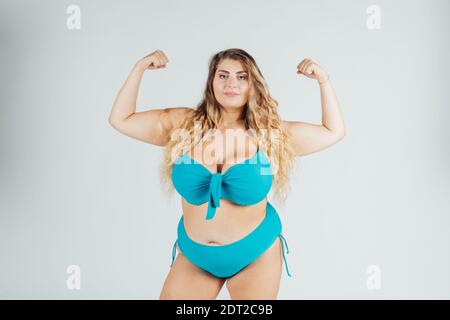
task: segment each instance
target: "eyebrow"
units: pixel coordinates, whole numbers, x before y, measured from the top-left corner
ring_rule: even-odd
[[[225,70],[218,70],[218,72],[224,72],[229,74],[229,72]],[[248,73],[245,71],[239,71],[235,73],[239,74],[242,73]]]

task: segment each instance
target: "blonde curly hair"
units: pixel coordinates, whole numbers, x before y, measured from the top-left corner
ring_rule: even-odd
[[[282,129],[280,117],[277,112],[278,102],[271,97],[267,84],[253,57],[243,50],[238,48],[231,48],[217,53],[210,58],[208,77],[203,97],[201,101],[194,110],[185,117],[178,128],[171,133],[170,140],[166,146],[163,157],[164,159],[161,165],[161,175],[162,185],[167,186],[166,191],[173,194],[174,188],[171,177],[173,165],[176,159],[199,143],[211,137],[211,133],[217,128],[222,116],[219,102],[216,100],[213,89],[213,81],[217,68],[222,60],[229,59],[239,61],[249,76],[249,97],[243,112],[243,117],[246,129],[256,134],[258,146],[264,150],[272,167],[273,177],[274,200],[283,204],[290,189],[288,181],[294,166],[294,153],[290,141],[291,137],[288,132]]]

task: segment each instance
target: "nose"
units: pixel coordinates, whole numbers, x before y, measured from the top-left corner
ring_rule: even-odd
[[[236,80],[232,77],[230,77],[227,81],[226,86],[228,87],[232,87],[230,88],[236,87],[237,81],[238,80]]]
[[[229,82],[227,82],[226,87],[230,89],[236,88],[237,87],[237,83],[233,81]]]

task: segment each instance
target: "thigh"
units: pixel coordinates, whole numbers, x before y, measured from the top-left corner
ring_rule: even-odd
[[[279,237],[258,259],[257,259],[234,276],[228,279],[226,285],[231,299],[269,299],[273,300],[277,298],[279,289],[282,269],[282,248]]]
[[[212,275],[192,263],[180,252],[179,253],[174,262],[164,283],[160,296],[160,300],[173,299],[177,300],[186,299],[202,299],[207,300],[216,299],[226,279],[219,278]]]

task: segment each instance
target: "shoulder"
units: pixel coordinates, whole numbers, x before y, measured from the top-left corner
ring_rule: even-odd
[[[295,124],[295,123],[296,122],[292,121],[281,120],[281,121],[280,125],[281,129],[282,130],[286,132],[286,131],[290,133],[292,129]]]

